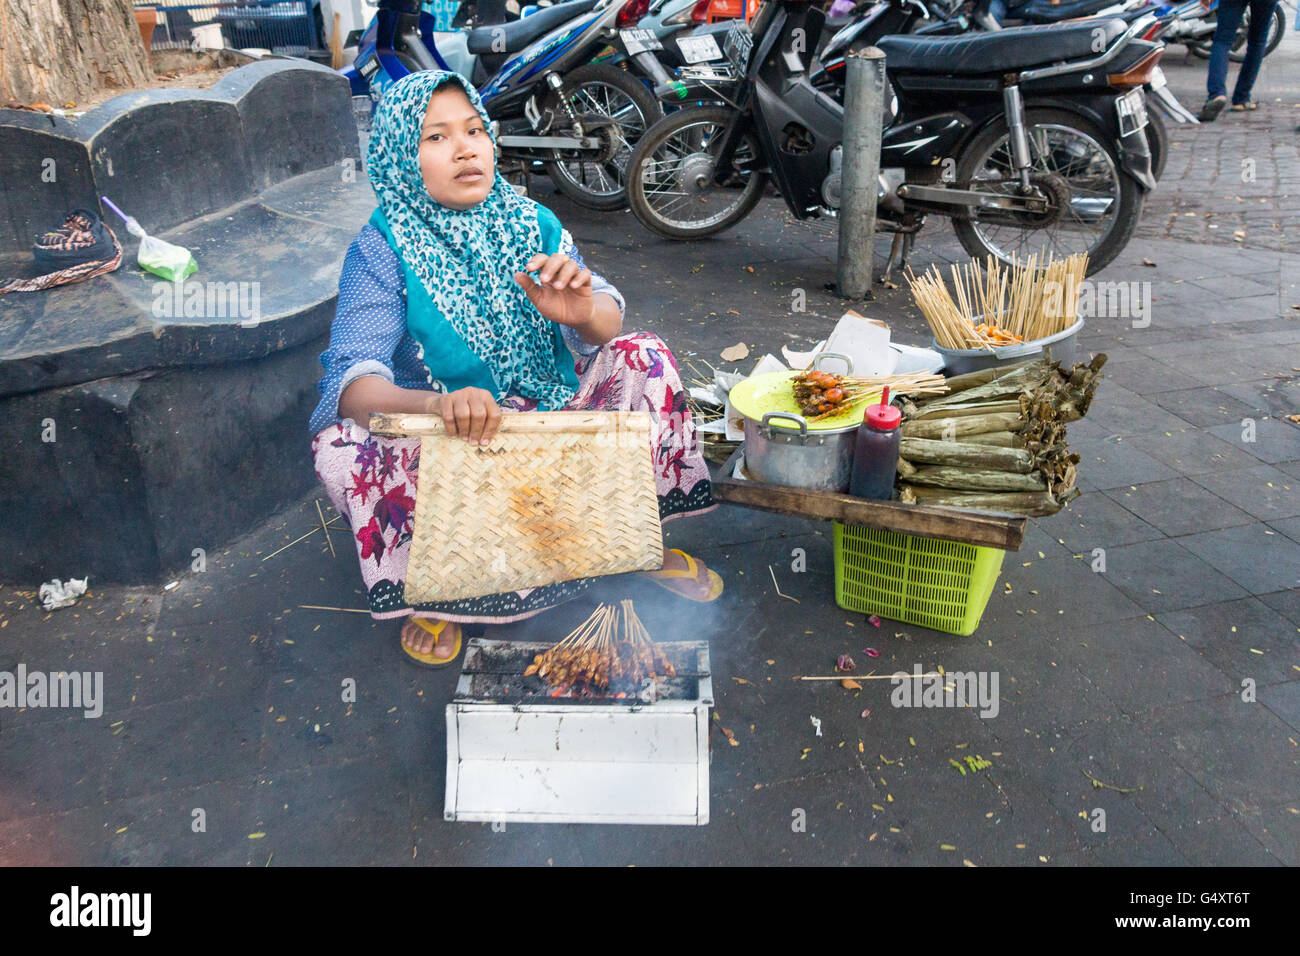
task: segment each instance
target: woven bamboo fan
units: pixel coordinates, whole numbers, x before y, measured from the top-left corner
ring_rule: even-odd
[[[652,422],[648,412],[507,412],[496,436],[488,447],[471,447],[464,439],[447,437],[441,418],[431,415],[373,415],[370,430],[374,434],[422,439],[413,533],[404,596],[408,604],[457,600],[536,587],[582,578],[662,568],[662,536],[650,446]]]

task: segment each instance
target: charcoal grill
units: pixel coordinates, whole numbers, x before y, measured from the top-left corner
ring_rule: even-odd
[[[535,655],[550,649],[551,644],[475,639],[469,640],[455,697],[447,707],[447,772],[445,817],[448,821],[667,824],[702,825],[709,823],[709,710],[713,703],[708,647],[706,642],[658,643],[673,665],[677,676],[658,682],[652,702],[633,694],[624,697],[583,695],[551,687],[541,677],[523,675]]]

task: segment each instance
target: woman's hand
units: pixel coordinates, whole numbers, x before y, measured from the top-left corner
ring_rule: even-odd
[[[590,324],[593,313],[592,276],[590,270],[580,268],[576,262],[564,254],[558,252],[552,255],[536,254],[526,264],[526,271],[516,273],[514,278],[540,313],[549,320],[580,329]],[[527,272],[539,272],[540,284],[533,281]]]
[[[429,411],[442,417],[448,436],[465,438],[471,445],[487,446],[495,436],[501,423],[502,412],[492,393],[480,388],[469,387],[448,393],[435,393],[429,397]]]

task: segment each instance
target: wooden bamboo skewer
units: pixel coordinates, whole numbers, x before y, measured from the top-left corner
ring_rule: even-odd
[[[910,673],[898,672],[894,674],[868,675],[858,675],[847,672],[838,675],[830,676],[797,676],[791,679],[803,681],[842,680],[846,679],[859,680],[892,680],[901,678],[912,679],[931,677],[948,677],[935,672],[918,675]]]
[[[302,540],[322,529],[320,527],[316,527],[273,552],[260,559],[266,561]],[[326,523],[327,526],[332,525],[337,521],[341,519],[342,515],[337,515]]]
[[[914,298],[942,346],[956,349],[991,348],[1000,343],[973,326],[976,316],[1027,343],[1063,332],[1077,321],[1079,291],[1087,268],[1087,255],[1081,252],[1059,259],[1049,253],[1044,256],[1033,252],[1024,261],[1014,260],[1008,269],[991,254],[983,261],[950,266],[951,289],[935,265],[918,277],[909,270],[908,279]]]
[[[327,524],[326,525],[322,510],[319,503],[319,499],[315,499],[315,504],[319,519],[321,528],[324,532],[332,557],[337,558],[337,556],[330,537]]]

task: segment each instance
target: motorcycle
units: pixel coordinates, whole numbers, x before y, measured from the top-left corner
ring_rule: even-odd
[[[631,16],[642,14],[632,29],[620,30],[618,39],[624,52],[615,49],[610,58],[601,62],[617,62],[625,56],[632,57],[632,66],[642,75],[666,110],[675,108],[690,100],[720,100],[726,97],[711,87],[730,85],[735,79],[723,58],[721,43],[732,21],[709,22],[712,0],[637,0],[636,4],[628,4]]]
[[[1009,3],[1004,23],[1033,24],[1057,23],[1080,17],[1119,16],[1132,12],[1150,13],[1168,22],[1163,38],[1167,42],[1183,43],[1194,55],[1203,58],[1209,57],[1217,21],[1218,0],[1214,0],[1207,9],[1197,0],[1189,0],[1179,3],[1152,2],[1148,0],[1072,0],[1057,3],[1051,0],[1027,0],[1021,3]],[[1286,30],[1286,19],[1280,2],[1274,7],[1265,48],[1265,56],[1275,50]],[[1244,61],[1250,14],[1247,10],[1229,51],[1229,58],[1234,62]],[[978,8],[972,17],[977,29],[994,29],[1001,24],[988,13],[988,5],[984,2],[982,14]]]
[[[896,236],[888,263],[904,262],[928,214],[950,217],[962,247],[976,259],[992,255],[1007,263],[1045,246],[1060,253],[1088,252],[1090,275],[1105,266],[1126,246],[1139,219],[1146,194],[1155,187],[1145,133],[1146,113],[1143,86],[1158,62],[1164,47],[1138,38],[1152,22],[1114,19],[950,37],[887,36],[878,42],[900,104],[897,118],[882,132],[877,227]],[[639,142],[629,162],[628,200],[637,219],[657,234],[682,241],[713,235],[739,222],[755,208],[770,176],[796,219],[811,218],[839,207],[844,111],[840,103],[812,86],[798,38],[818,35],[825,15],[802,0],[770,0],[758,13],[751,31],[732,26],[724,50],[742,80],[735,107],[699,106],[672,113],[656,123]]]
[[[928,9],[918,0],[887,0],[868,11],[865,17],[836,34],[822,51],[822,65],[813,74],[813,84],[840,100],[844,97],[844,58],[848,53],[870,46],[879,35],[887,33],[912,33],[931,36],[954,36],[974,30],[998,31],[1004,29],[988,11],[988,0],[978,0],[968,12],[944,12],[944,8],[932,2]],[[1169,159],[1169,132],[1166,121],[1195,126],[1200,122],[1178,99],[1170,89],[1164,71],[1157,65],[1147,86],[1148,119],[1147,136],[1154,176],[1159,180],[1165,173],[1165,165]],[[1112,4],[1108,9],[1116,16],[1131,23],[1149,15],[1145,0],[1128,0],[1128,4]],[[1174,17],[1170,12],[1156,18],[1140,38],[1146,40],[1161,40]],[[1088,10],[1110,0],[1079,0],[1072,4],[1050,4],[1048,9]],[[890,18],[879,11],[884,7],[899,8]]]
[[[501,173],[526,190],[529,170],[539,163],[561,192],[580,205],[605,211],[627,207],[625,166],[633,143],[663,111],[646,85],[619,67],[590,61],[622,30],[636,23],[625,9],[639,0],[621,4],[610,0],[569,0],[509,23],[486,25],[463,31],[437,32],[419,0],[380,0],[377,13],[362,40],[350,75],[354,94],[368,95],[374,108],[387,88],[411,71],[437,69],[457,71],[474,83],[497,130]]]
[[[1174,18],[1165,37],[1167,42],[1183,43],[1191,53],[1200,58],[1209,58],[1211,51],[1213,35],[1217,27],[1218,0],[1214,0],[1207,11],[1198,0],[1178,4],[1162,4],[1156,8],[1157,14],[1172,13]],[[1279,2],[1273,10],[1264,52],[1265,56],[1273,52],[1279,44],[1286,31],[1286,19],[1283,9],[1283,4]],[[1242,62],[1245,57],[1250,18],[1250,12],[1247,8],[1237,33],[1229,49],[1229,59],[1234,62]]]
[[[963,14],[952,20],[950,8],[940,0],[882,0],[861,8],[859,18],[845,24],[829,38],[817,55],[817,64],[808,77],[813,86],[842,102],[844,92],[846,57],[875,44],[883,36],[918,32],[928,26],[938,25],[951,28],[947,32],[965,32],[969,25]],[[886,108],[886,122],[890,121],[897,108],[896,97],[892,96]]]

